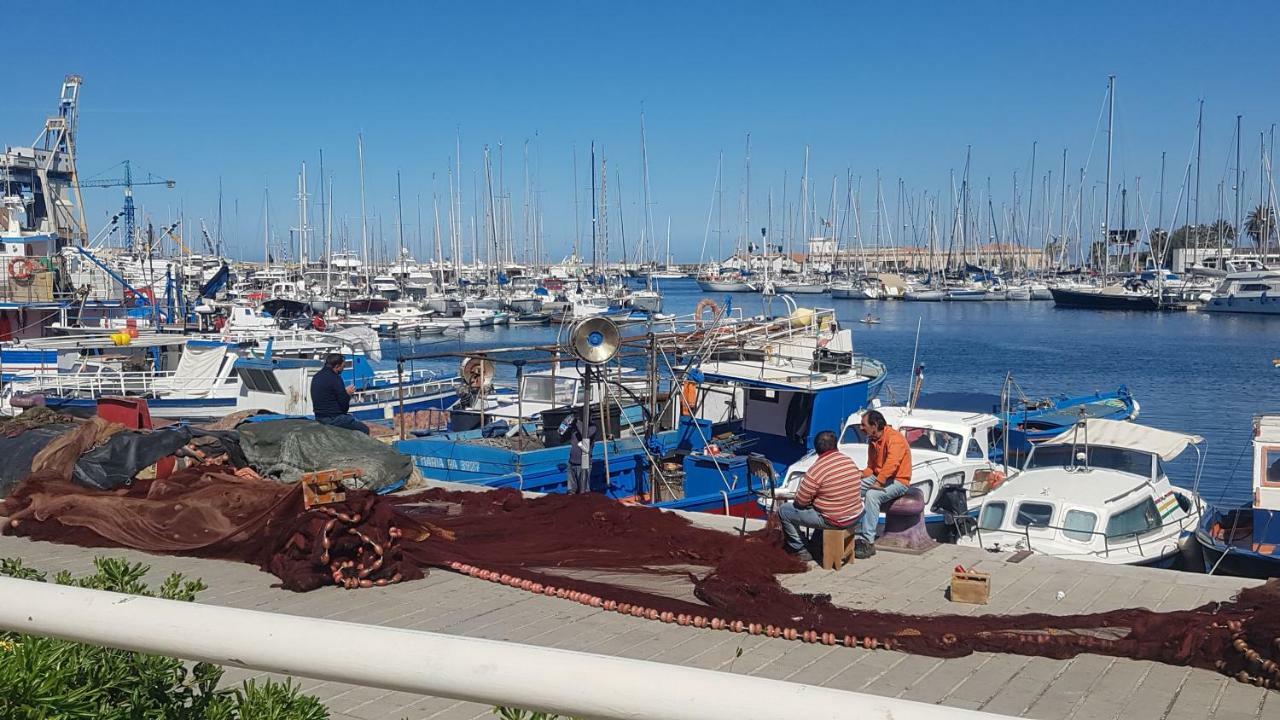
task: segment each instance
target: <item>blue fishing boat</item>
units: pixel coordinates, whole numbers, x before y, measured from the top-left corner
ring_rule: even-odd
[[[991,446],[992,458],[1000,462],[1007,447],[1011,462],[1026,455],[1034,445],[1058,436],[1082,420],[1095,419],[1127,421],[1136,419],[1140,411],[1139,403],[1126,386],[1122,385],[1115,390],[1079,395],[1060,395],[1036,399],[1018,393],[1018,399],[1011,399],[1012,392],[1004,391],[1003,396],[975,393],[933,393],[920,398],[918,406],[932,409],[991,413],[1001,420]]]
[[[1229,509],[1212,509],[1206,513],[1195,536],[1202,550],[1205,572],[1259,578],[1280,577],[1280,415],[1264,415],[1254,419],[1252,490],[1253,503],[1244,507]]]
[[[817,432],[840,427],[849,414],[867,406],[885,379],[882,363],[853,354],[851,332],[837,328],[833,311],[805,311],[783,319],[705,328],[692,333],[649,339],[642,335],[623,340],[623,346],[638,349],[632,356],[653,353],[682,360],[678,372],[650,378],[657,384],[647,392],[618,393],[611,378],[617,368],[593,371],[603,390],[590,393],[604,401],[591,408],[592,417],[601,417],[604,437],[592,446],[591,490],[623,501],[657,507],[736,515],[759,515],[755,492],[762,486],[748,471],[748,460],[766,458],[773,468],[771,483],[783,477],[788,465],[808,453]],[[565,492],[570,449],[558,429],[563,418],[581,409],[569,407],[541,409],[538,422],[523,420],[458,432],[443,432],[396,442],[397,449],[410,456],[426,478],[540,492]],[[623,407],[642,408],[643,417],[628,417]],[[495,352],[482,359],[503,362]]]

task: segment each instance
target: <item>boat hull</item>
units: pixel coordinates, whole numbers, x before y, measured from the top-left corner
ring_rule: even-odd
[[[754,292],[755,288],[751,284],[741,281],[698,280],[698,285],[703,291],[710,292],[744,293],[749,292]]]
[[[1056,306],[1070,308],[1083,309],[1133,311],[1152,311],[1160,309],[1157,299],[1153,296],[1134,294],[1114,294],[1104,293],[1093,290],[1077,290],[1062,288],[1051,288],[1050,291]]]
[[[908,291],[904,296],[905,301],[920,302],[941,302],[946,299],[946,293],[939,290],[923,290],[921,291]]]
[[[817,284],[799,283],[797,284],[780,284],[776,286],[777,292],[785,294],[809,294],[813,295],[827,293],[827,288],[823,285]]]
[[[1280,298],[1257,297],[1253,298],[1231,298],[1213,297],[1209,302],[1204,304],[1201,309],[1206,312],[1263,315],[1280,315]]]

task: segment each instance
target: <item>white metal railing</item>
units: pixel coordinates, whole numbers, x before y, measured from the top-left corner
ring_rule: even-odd
[[[673,720],[769,720],[786,717],[874,720],[973,720],[1006,716],[704,669],[511,643],[130,595],[0,577],[0,629],[148,653],[335,682],[601,719],[663,718]]]
[[[145,395],[182,393],[202,397],[216,397],[219,390],[238,387],[239,380],[237,376],[211,376],[207,377],[179,376],[172,372],[134,371],[122,371],[106,365],[95,368],[88,368],[75,372],[40,375],[16,385],[14,391],[41,393],[65,397],[73,397],[111,395]]]

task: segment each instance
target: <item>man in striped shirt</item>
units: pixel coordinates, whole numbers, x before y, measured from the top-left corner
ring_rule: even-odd
[[[814,447],[820,458],[805,472],[793,502],[783,505],[778,512],[784,536],[786,551],[807,561],[812,559],[806,548],[800,528],[825,529],[848,529],[856,525],[863,511],[860,470],[850,458],[837,451],[837,439],[834,432],[824,431],[815,436]]]

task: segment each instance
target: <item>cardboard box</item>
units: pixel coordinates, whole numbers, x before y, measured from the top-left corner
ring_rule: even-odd
[[[987,604],[990,596],[990,577],[989,573],[969,571],[953,571],[950,589],[950,601],[974,604]]]

